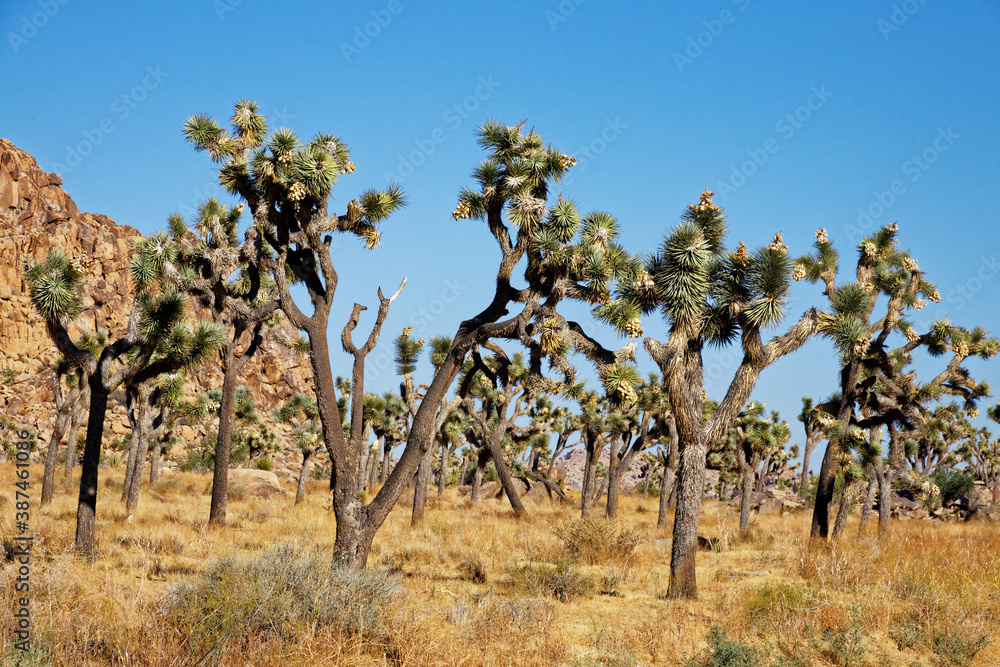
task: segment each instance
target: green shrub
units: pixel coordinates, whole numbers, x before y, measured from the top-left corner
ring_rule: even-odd
[[[961,472],[952,470],[942,469],[938,469],[931,480],[939,487],[942,505],[963,497],[970,492],[974,485],[974,478]]]
[[[260,456],[254,460],[253,465],[255,469],[261,470],[268,471],[272,470],[273,466],[273,460],[268,456]]]
[[[685,667],[755,667],[762,663],[754,648],[736,641],[729,640],[726,631],[717,626],[712,626],[705,640],[709,644],[708,653],[704,658],[698,657],[690,659],[685,663]]]
[[[568,524],[554,528],[555,535],[563,541],[568,554],[591,564],[613,561],[624,561],[630,557],[641,540],[639,534],[632,530],[618,525],[605,517],[597,516],[590,516],[573,520]]]
[[[984,635],[977,638],[965,637],[953,634],[941,634],[934,637],[933,648],[939,659],[940,664],[944,667],[969,667],[978,653],[984,648],[987,642],[988,635]]]
[[[221,653],[227,644],[266,640],[264,636],[294,636],[297,629],[317,623],[348,634],[377,639],[385,636],[388,611],[399,596],[401,588],[397,578],[376,570],[355,570],[333,567],[328,553],[291,544],[287,544],[257,554],[225,558],[209,566],[200,574],[183,582],[170,592],[162,605],[169,622],[189,643],[190,651],[196,654]]]
[[[780,583],[773,585],[766,585],[754,592],[754,594],[745,600],[744,604],[752,618],[759,620],[778,612],[792,610],[802,606],[804,597],[800,590],[788,584]]]

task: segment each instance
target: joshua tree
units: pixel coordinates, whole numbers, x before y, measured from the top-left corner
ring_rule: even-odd
[[[352,425],[350,438],[345,437],[337,403],[328,342],[329,315],[339,278],[331,256],[332,233],[347,232],[362,238],[367,248],[376,248],[381,237],[376,226],[406,202],[401,190],[394,185],[383,191],[371,190],[350,201],[344,215],[328,214],[328,199],[339,175],[355,171],[347,145],[334,135],[320,134],[303,146],[294,132],[282,128],[267,134],[266,123],[256,104],[243,99],[236,104],[230,134],[210,118],[200,115],[189,118],[185,125],[186,138],[221,164],[219,179],[224,188],[245,200],[253,215],[252,236],[270,245],[278,260],[265,262],[272,270],[282,311],[309,339],[315,394],[326,447],[332,459],[333,506],[336,518],[335,560],[357,568],[365,564],[371,537],[384,518],[370,522],[357,487],[363,435],[364,360],[376,342],[393,298],[384,298],[379,290],[380,305],[373,330],[359,349],[350,339],[364,307],[357,304],[341,336],[346,349],[354,358],[352,378],[353,395],[347,421]],[[312,304],[312,315],[307,315],[291,297],[288,284],[293,280],[303,282]]]
[[[403,377],[403,381],[400,385],[400,394],[407,407],[408,417],[412,418],[418,412],[418,405],[423,405],[427,385],[415,386],[412,375],[419,353],[425,343],[424,339],[411,339],[412,327],[406,327],[400,336],[395,340],[397,373]],[[433,449],[427,449],[419,465],[416,476],[411,521],[411,525],[417,525],[422,519],[425,511],[428,488],[433,462]],[[451,345],[451,339],[437,336],[432,339],[432,347],[429,357],[436,371],[446,358]],[[443,399],[436,416],[436,431],[439,440],[446,420],[461,402],[461,398],[456,396],[450,402]]]
[[[295,499],[295,505],[300,504],[304,497],[306,482],[308,478],[310,461],[323,447],[321,430],[313,420],[317,419],[319,415],[315,400],[297,392],[283,404],[275,410],[275,417],[277,421],[294,425],[293,435],[294,441],[302,456],[302,461]]]
[[[190,409],[182,402],[185,378],[182,372],[166,371],[155,377],[142,377],[141,373],[135,377],[138,381],[126,383],[126,404],[131,430],[127,467],[123,487],[122,500],[126,502],[126,512],[133,513],[137,505],[147,450],[153,449],[155,454],[159,454],[161,438],[169,432],[177,415]],[[152,465],[150,479],[154,478]]]
[[[724,450],[735,460],[740,478],[740,535],[746,537],[749,533],[749,520],[753,492],[762,492],[769,473],[773,472],[771,462],[787,461],[787,454],[782,457],[783,447],[791,435],[787,423],[781,422],[777,412],[772,411],[769,416],[763,418],[764,404],[752,400],[741,412],[736,422],[724,438]]]
[[[635,402],[628,408],[626,428],[621,437],[621,448],[618,447],[618,439],[612,439],[610,445],[607,484],[608,493],[606,514],[610,518],[617,518],[620,479],[621,473],[629,469],[635,457],[650,447],[658,443],[663,434],[665,421],[669,416],[669,404],[662,389],[659,376],[653,372],[649,378],[638,383]],[[615,385],[606,381],[605,389],[615,393]]]
[[[973,475],[975,479],[990,485],[1000,482],[1000,439],[995,439],[989,429],[984,427],[973,432],[970,437],[958,446],[957,451],[962,461]],[[1000,405],[991,407],[988,411],[988,415],[992,420],[1000,422]]]
[[[59,250],[52,251],[42,262],[27,262],[23,276],[30,288],[32,301],[45,320],[49,333],[60,351],[70,363],[81,368],[88,379],[90,394],[89,416],[77,515],[76,553],[91,562],[96,559],[95,537],[97,484],[104,423],[110,394],[127,383],[136,382],[140,372],[144,378],[157,376],[176,368],[200,363],[221,344],[221,334],[217,327],[207,324],[192,325],[185,321],[187,297],[166,287],[159,281],[162,262],[174,251],[161,234],[150,238],[139,239],[133,252],[132,276],[138,293],[131,309],[125,334],[98,350],[75,345],[68,332],[69,323],[82,311],[78,290],[83,273]],[[139,256],[152,257],[152,272],[139,273],[138,268],[146,268]],[[158,353],[169,352],[169,361],[153,358]]]
[[[467,426],[468,417],[461,410],[452,410],[446,417],[439,431],[439,440],[441,444],[441,458],[438,471],[438,485],[437,494],[439,498],[443,497],[449,474],[451,459],[458,448],[465,444],[464,436]]]
[[[920,334],[906,316],[907,311],[921,309],[929,300],[941,300],[936,288],[926,280],[908,251],[897,249],[897,223],[892,223],[860,242],[855,282],[835,285],[839,257],[823,228],[816,233],[815,253],[797,258],[794,278],[823,283],[831,311],[822,313],[820,331],[832,340],[841,357],[840,394],[822,408],[835,417],[839,436],[829,438],[820,473],[811,531],[813,537],[827,538],[829,530],[829,509],[842,446],[840,440],[851,436],[854,432],[888,424],[890,434],[888,467],[875,460],[874,464],[880,473],[879,492],[887,507],[894,471],[903,469],[903,441],[895,426],[908,430],[924,420],[925,402],[949,394],[962,397],[972,410],[977,399],[990,393],[987,384],[976,384],[961,363],[970,355],[990,359],[1000,348],[1000,343],[978,328],[969,331],[943,320],[934,323],[926,334]],[[951,350],[953,354],[945,369],[925,385],[916,384],[916,374],[905,372],[917,347],[925,347],[930,354],[939,356]],[[907,338],[902,346],[891,348],[889,337],[898,332]],[[880,512],[880,535],[888,531],[888,511]],[[884,304],[884,315],[877,319],[873,315],[878,304]]]
[[[724,249],[726,226],[721,208],[714,205],[707,189],[698,205],[689,206],[680,223],[666,236],[659,253],[646,260],[645,270],[620,289],[617,300],[609,306],[606,319],[622,331],[640,314],[660,309],[670,329],[666,344],[649,337],[643,343],[662,372],[679,437],[678,501],[675,514],[669,595],[696,598],[695,556],[697,549],[697,527],[703,493],[706,458],[710,445],[719,441],[735,422],[751,392],[761,371],[779,358],[799,348],[817,330],[818,314],[811,309],[786,333],[764,344],[761,331],[781,321],[792,268],[779,232],[770,245],[750,254],[741,242],[734,252]],[[727,345],[739,339],[744,356],[724,398],[707,422],[703,420],[703,404],[706,398],[703,386],[702,351],[705,345]]]
[[[230,209],[212,197],[199,208],[198,219],[193,230],[189,229],[180,215],[171,215],[168,220],[178,251],[164,265],[164,273],[178,290],[191,294],[215,322],[226,327],[228,335],[226,345],[219,351],[223,374],[209,525],[221,526],[225,524],[228,495],[228,474],[233,423],[233,403],[240,372],[262,345],[269,325],[276,325],[275,312],[279,303],[273,292],[273,284],[263,264],[271,255],[262,244],[258,232],[251,227],[242,245],[238,241],[238,224],[244,208],[242,204]],[[233,147],[234,152],[245,156],[250,146],[263,140],[264,127],[246,119],[237,131],[239,148]],[[302,340],[290,344],[306,350],[309,345]]]
[[[494,464],[503,489],[516,516],[521,517],[527,513],[506,461],[505,449],[509,449],[514,443],[515,436],[524,436],[527,428],[517,427],[514,422],[528,415],[534,396],[529,384],[530,373],[520,352],[510,359],[499,346],[488,344],[494,354],[482,357],[478,348],[473,348],[471,361],[466,364],[460,381],[458,393],[463,399],[462,405],[465,412],[476,421],[484,443]]]
[[[803,423],[806,435],[806,439],[803,451],[802,467],[800,472],[799,493],[800,498],[807,493],[809,484],[809,462],[811,455],[818,443],[826,437],[825,429],[833,425],[834,421],[832,417],[817,406],[813,404],[813,399],[808,397],[802,397],[802,410],[798,416],[798,420]],[[832,402],[837,400],[836,396],[827,402]]]
[[[48,504],[52,501],[58,446],[62,439],[68,435],[67,440],[66,456],[68,460],[75,457],[75,428],[71,431],[70,427],[79,420],[87,401],[87,378],[83,377],[81,369],[71,367],[65,356],[61,354],[53,370],[52,386],[56,411],[50,443],[46,458],[41,495],[41,505]],[[84,334],[77,342],[78,347],[93,350],[106,343],[89,334]],[[62,387],[65,378],[66,390]]]

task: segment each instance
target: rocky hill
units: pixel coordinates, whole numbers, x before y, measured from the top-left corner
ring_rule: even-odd
[[[71,335],[101,327],[118,336],[124,329],[132,301],[128,270],[131,244],[141,233],[129,225],[120,225],[103,215],[80,212],[71,197],[63,190],[60,175],[42,171],[34,158],[0,137],[0,410],[17,427],[36,431],[43,452],[50,436],[54,416],[51,366],[59,355],[40,316],[32,305],[20,275],[25,258],[42,259],[51,248],[60,248],[72,256],[81,255],[87,268],[83,312],[72,324]],[[271,341],[245,368],[242,381],[250,386],[262,417],[269,418],[271,409],[294,391],[311,392],[311,371],[308,360]],[[197,372],[192,392],[203,392],[222,385],[221,367],[210,363]],[[171,451],[175,459],[183,455],[187,447],[200,444],[204,426],[182,426],[177,430],[185,443]],[[119,437],[129,431],[124,406],[114,401],[109,411],[108,428]],[[279,439],[285,430],[279,427]]]

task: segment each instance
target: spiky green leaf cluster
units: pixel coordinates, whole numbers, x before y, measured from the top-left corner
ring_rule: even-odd
[[[45,319],[55,321],[75,318],[81,311],[82,305],[77,291],[83,277],[81,273],[67,255],[61,249],[52,249],[41,262],[27,261],[23,269],[23,277],[29,288],[32,302]]]
[[[424,344],[424,340],[411,338],[408,332],[405,332],[396,338],[394,342],[396,351],[394,359],[398,375],[408,375],[412,374],[416,367],[416,363],[420,352]]]

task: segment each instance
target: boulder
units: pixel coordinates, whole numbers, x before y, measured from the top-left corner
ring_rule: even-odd
[[[521,498],[530,499],[539,502],[550,502],[549,492],[543,483],[539,482],[533,482],[527,492]]]
[[[494,482],[485,482],[480,485],[479,496],[480,500],[492,498],[496,496],[498,489],[498,485]],[[471,497],[471,486],[470,486],[468,495]]]
[[[758,517],[762,517],[782,508],[783,506],[782,500],[775,498],[768,498],[761,502],[758,508]]]
[[[270,498],[276,495],[283,497],[291,494],[281,487],[278,477],[274,472],[255,469],[229,469],[228,474],[228,483],[231,488],[237,485],[244,487],[248,496],[263,498]]]

